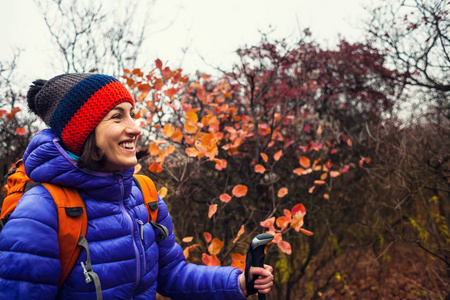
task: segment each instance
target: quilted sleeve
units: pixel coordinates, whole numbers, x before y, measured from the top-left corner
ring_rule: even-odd
[[[170,236],[159,244],[158,293],[172,299],[244,299],[246,298],[243,294],[240,288],[238,278],[242,272],[236,268],[230,267],[209,267],[186,262],[181,246],[175,240],[175,236],[173,232],[173,224],[165,203],[159,197],[159,209],[157,222],[167,227]]]
[[[51,196],[44,187],[38,185],[23,195],[12,215],[0,234],[0,299],[37,299],[42,300],[55,299],[58,291],[58,282],[60,275],[59,251],[57,238],[58,221],[56,207]]]

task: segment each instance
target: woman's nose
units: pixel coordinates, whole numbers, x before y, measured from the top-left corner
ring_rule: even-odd
[[[137,123],[137,120],[133,119],[134,118],[129,117],[127,122],[126,133],[131,135],[135,135],[136,136],[141,134],[141,130]]]

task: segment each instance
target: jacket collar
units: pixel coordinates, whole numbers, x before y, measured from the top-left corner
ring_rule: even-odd
[[[76,161],[62,148],[59,138],[54,135],[50,129],[44,129],[33,136],[23,158],[26,173],[34,182],[48,182],[56,185],[72,187],[87,193],[91,197],[97,200],[104,201],[118,201],[123,198],[128,198],[131,192],[132,182],[132,178],[134,171],[134,167],[119,172],[109,173],[98,172],[87,169],[81,169],[76,166]]]

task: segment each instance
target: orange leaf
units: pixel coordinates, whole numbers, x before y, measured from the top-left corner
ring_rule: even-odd
[[[233,242],[233,243],[237,243],[236,242],[245,231],[244,226],[245,225],[242,225],[236,237]]]
[[[323,196],[323,198],[328,200],[329,198],[329,194],[325,193]]]
[[[304,169],[300,168],[297,168],[292,171],[299,176],[303,175]]]
[[[290,243],[289,243],[285,241],[281,241],[277,244],[280,249],[285,253],[289,255],[292,253],[292,249]]]
[[[187,243],[192,242],[193,238],[191,235],[190,237],[186,237],[182,239],[182,243],[183,242]]]
[[[197,114],[193,111],[190,111],[186,113],[186,120],[191,122],[193,123],[197,123],[198,119],[198,118]]]
[[[304,168],[309,168],[311,164],[309,158],[308,158],[304,156],[303,155],[300,159],[300,165]]]
[[[208,218],[211,218],[217,211],[217,204],[214,204],[209,206],[208,214]]]
[[[258,164],[256,165],[255,166],[255,172],[258,173],[264,174],[265,170],[266,171],[265,167],[259,164]]]
[[[275,161],[278,161],[282,155],[282,150],[279,150],[278,152],[274,154],[274,157]]]
[[[198,128],[195,123],[192,122],[188,122],[184,124],[184,128],[186,132],[187,133],[192,134],[196,133]]]
[[[350,138],[347,140],[347,144],[351,147],[352,147],[352,142]]]
[[[163,129],[163,134],[165,138],[169,138],[173,135],[174,131],[174,127],[170,124],[166,124]]]
[[[288,194],[288,189],[285,187],[281,188],[280,188],[277,194],[277,195],[279,198],[283,198],[284,196]]]
[[[16,128],[16,133],[21,136],[25,135],[26,133],[26,129],[22,127],[18,127],[20,128]]]
[[[186,154],[190,157],[197,157],[199,153],[198,150],[197,150],[194,148],[186,148],[185,150]]]
[[[159,148],[155,143],[151,143],[150,146],[150,153],[152,156],[156,156],[160,154],[161,152],[161,150]]]
[[[302,211],[297,211],[293,216],[293,218],[290,226],[293,228],[295,228],[296,231],[299,231],[296,229],[298,229],[303,226],[304,220],[303,222],[304,216],[305,215],[300,212]]]
[[[340,174],[340,172],[338,171],[330,171],[330,176],[334,178],[334,177],[338,177]]]
[[[166,187],[162,187],[158,192],[158,195],[162,198],[163,198],[167,195],[168,189]]]
[[[314,233],[305,229],[301,228],[299,228],[299,232],[300,231],[303,233],[308,236],[312,236]]]
[[[157,145],[167,144],[167,141],[165,140],[156,139],[152,141]]]
[[[158,163],[154,162],[153,162],[151,166],[149,167],[149,171],[151,172],[158,173],[162,171],[163,171],[163,169]]]
[[[168,89],[163,93],[168,97],[171,97],[176,94],[177,94],[178,91],[176,90],[178,89],[172,88]]]
[[[205,253],[202,254],[202,259],[203,263],[207,266],[220,266],[220,262],[216,256],[214,255],[211,256]]]
[[[264,227],[269,229],[269,231],[275,231],[274,225],[275,219],[275,217],[274,217],[267,219],[261,222],[260,221],[260,225]]]
[[[276,219],[276,225],[282,229],[280,230],[284,230],[291,221],[291,218],[289,218],[285,216],[281,216]]]
[[[232,256],[232,261],[231,266],[235,268],[239,269],[242,271],[246,270],[245,269],[245,266],[246,256],[238,253],[233,253]]]
[[[224,244],[220,239],[216,238],[214,238],[208,248],[208,252],[212,255],[216,255],[219,254],[220,250],[223,248]]]
[[[220,196],[219,198],[222,202],[227,203],[233,198],[231,196],[226,193],[225,193],[221,195]]]
[[[318,165],[313,168],[314,171],[318,171],[322,170],[322,166],[320,165]]]
[[[315,180],[314,183],[316,185],[321,185],[325,184],[325,181],[323,180]]]
[[[221,170],[226,168],[227,166],[227,161],[224,159],[220,160],[219,159],[220,163],[218,162],[216,162],[216,164],[215,168],[220,171]]]
[[[207,243],[209,243],[212,239],[212,237],[210,233],[208,232],[204,232],[204,236]]]
[[[260,153],[260,155],[264,161],[265,162],[269,161],[268,160],[268,156],[264,153]]]
[[[327,173],[323,173],[320,177],[321,180],[325,180],[328,176],[328,174]]]
[[[312,186],[308,191],[308,193],[312,194],[315,188],[315,186]]]
[[[247,194],[248,188],[244,185],[237,185],[233,188],[232,192],[232,196],[233,195],[238,198],[245,196]]]
[[[174,133],[173,133],[171,137],[174,142],[180,142],[182,140],[183,136],[180,129],[178,128],[177,127]]]

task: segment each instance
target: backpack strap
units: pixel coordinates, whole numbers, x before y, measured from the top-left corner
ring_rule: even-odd
[[[81,252],[81,247],[86,248],[87,258],[86,264],[81,263],[87,284],[94,281],[98,300],[102,299],[101,287],[98,275],[92,270],[88,244],[85,238],[87,227],[87,216],[84,203],[76,189],[64,187],[46,183],[41,183],[50,193],[57,207],[58,219],[58,231],[59,257],[61,265],[61,274],[59,282],[60,288],[72,270]]]
[[[156,239],[157,243],[158,243],[166,239],[169,235],[167,228],[163,225],[157,223],[158,207],[158,197],[157,193],[156,188],[153,182],[149,177],[142,175],[135,174],[133,179],[138,187],[141,191],[143,195],[144,201],[145,206],[148,212],[149,217],[148,221],[154,229],[159,229],[159,234]]]

